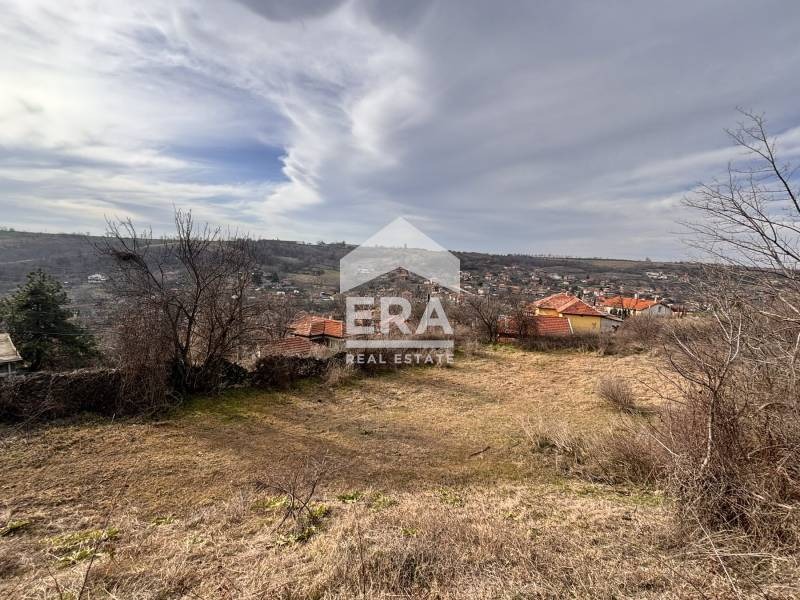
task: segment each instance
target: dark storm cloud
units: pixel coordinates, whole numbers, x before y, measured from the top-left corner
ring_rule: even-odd
[[[280,21],[289,21],[319,17],[330,12],[342,4],[343,0],[238,0],[243,4],[247,6],[255,12],[271,20]]]
[[[407,34],[418,26],[424,18],[434,7],[436,0],[407,0],[400,2],[389,0],[363,0],[361,6],[372,22],[387,31],[403,35]]]

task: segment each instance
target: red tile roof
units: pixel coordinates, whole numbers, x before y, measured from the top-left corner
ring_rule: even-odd
[[[324,336],[338,338],[344,338],[344,322],[337,320],[320,317],[311,315],[301,318],[290,325],[290,329],[294,335],[306,337],[313,337]]]
[[[645,310],[659,303],[653,300],[647,300],[620,296],[616,296],[603,301],[602,306],[610,308],[618,308],[639,311]]]
[[[568,335],[572,333],[571,325],[568,319],[555,316],[532,316],[527,318],[530,335],[545,336]],[[519,335],[519,331],[515,319],[507,317],[501,320],[499,332],[501,336],[508,337],[515,337]]]
[[[537,308],[551,309],[559,311],[560,307],[567,305],[578,299],[568,294],[561,293],[557,293],[538,300],[533,303],[533,306]]]
[[[533,318],[533,322],[536,335],[546,336],[553,335],[567,335],[572,333],[572,331],[569,320],[565,318],[550,316],[537,316]]]
[[[561,314],[565,314],[583,316],[591,316],[608,317],[605,314],[600,312],[576,297],[568,294],[561,293],[557,293],[534,302],[533,305],[536,308],[551,309],[556,311]]]
[[[306,337],[290,337],[278,340],[269,344],[265,350],[265,354],[270,355],[303,356],[310,354],[312,349],[316,344]]]

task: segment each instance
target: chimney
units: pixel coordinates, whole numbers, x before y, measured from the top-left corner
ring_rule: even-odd
[[[634,295],[634,299],[639,299],[639,294],[637,291]]]

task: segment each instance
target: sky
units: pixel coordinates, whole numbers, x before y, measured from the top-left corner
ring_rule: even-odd
[[[78,1],[0,0],[0,225],[33,231],[102,233],[106,218],[127,218],[160,234],[169,231],[173,207],[192,209],[196,218],[264,238],[360,242],[401,215],[445,247],[460,250],[664,259],[686,258],[678,221],[691,218],[680,202],[699,182],[711,180],[741,155],[723,131],[740,121],[737,106],[765,113],[788,158],[800,155],[800,46],[797,42],[800,3],[792,1],[557,2],[550,0],[272,0]]]

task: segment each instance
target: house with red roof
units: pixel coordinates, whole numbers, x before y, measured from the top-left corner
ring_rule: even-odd
[[[308,356],[325,347],[335,349],[341,348],[345,337],[345,325],[343,321],[315,315],[305,315],[289,324],[289,332],[285,338],[270,342],[264,350],[265,354],[270,355],[299,356]]]
[[[340,347],[345,337],[345,325],[343,321],[314,315],[307,315],[294,322],[289,326],[290,336],[299,337],[307,339],[311,342],[332,347]]]
[[[645,314],[659,316],[672,316],[673,312],[671,308],[656,300],[647,300],[638,298],[638,296],[633,297],[615,296],[616,297],[607,298],[600,304],[600,308],[608,314],[637,315]]]
[[[522,335],[527,335],[533,337],[542,337],[565,336],[573,333],[569,320],[553,316],[531,316],[526,317],[522,328],[523,332],[520,331],[519,324],[515,318],[511,317],[501,317],[499,325],[499,339],[518,339]]]
[[[622,322],[619,318],[598,310],[574,296],[564,293],[556,293],[536,301],[531,306],[531,312],[536,316],[556,317],[568,320],[572,333],[598,333],[606,331],[612,331]]]

